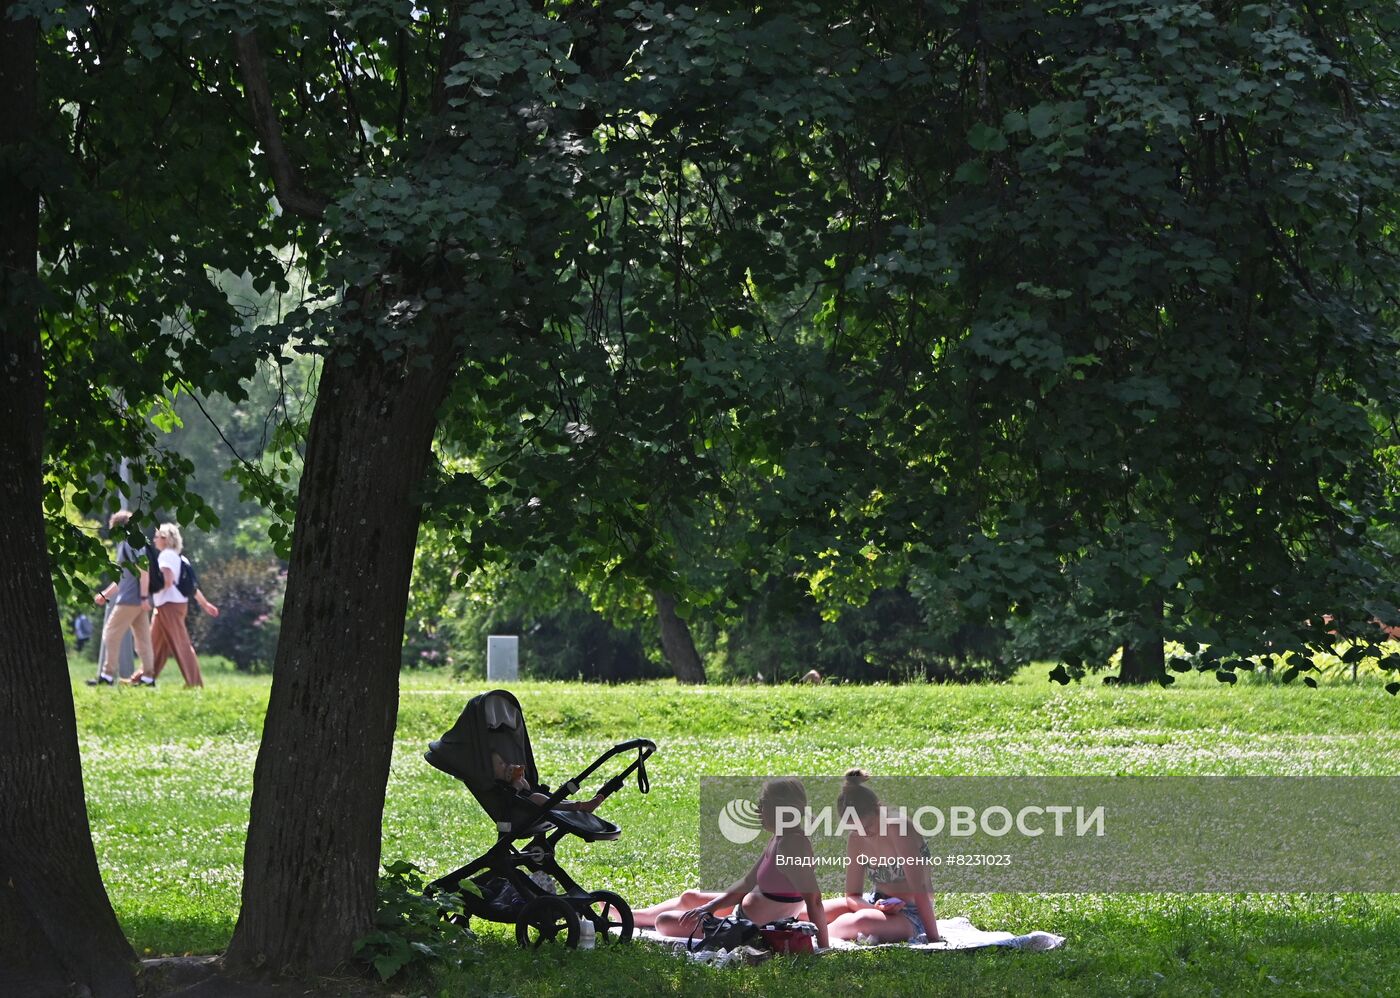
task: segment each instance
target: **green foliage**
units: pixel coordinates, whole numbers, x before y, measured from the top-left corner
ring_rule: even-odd
[[[521,637],[521,672],[533,678],[581,678],[615,682],[665,675],[667,670],[647,655],[643,644],[656,649],[656,635],[623,612],[605,618],[568,579],[552,557],[526,571],[509,566],[496,566],[474,573],[452,566],[455,555],[440,532],[428,531],[420,541],[404,647],[404,665],[409,668],[446,665],[472,676],[485,676],[487,637],[492,634],[515,634]]]
[[[732,677],[762,678],[772,682],[792,681],[813,667],[826,678],[858,682],[925,680],[961,682],[1008,679],[1024,661],[1009,655],[1005,629],[971,623],[955,606],[939,606],[920,601],[906,584],[877,589],[862,606],[847,609],[833,620],[824,620],[812,599],[793,594],[790,587],[772,586],[734,626],[721,631],[717,643],[723,651],[716,656],[724,673]]]
[[[872,559],[909,557],[972,616],[1024,620],[1077,674],[1118,645],[1165,636],[1236,657],[1272,648],[1316,652],[1330,639],[1302,622],[1334,609],[1347,637],[1375,638],[1348,607],[1397,604],[1391,551],[1370,541],[1395,520],[1395,480],[1376,462],[1378,416],[1400,406],[1391,304],[1396,272],[1383,238],[1394,220],[1398,124],[1388,16],[1376,5],[1325,5],[1304,19],[1282,4],[1208,12],[1195,3],[1001,7],[868,9],[839,23],[817,7],[786,14],[633,6],[618,19],[648,38],[625,102],[598,101],[600,120],[576,196],[595,194],[587,243],[556,258],[584,293],[556,324],[566,343],[544,363],[558,389],[546,403],[510,394],[533,369],[527,354],[483,373],[481,400],[520,417],[467,425],[448,415],[461,463],[438,495],[449,516],[472,523],[459,542],[465,563],[493,553],[532,564],[552,545],[565,549],[594,602],[633,608],[658,584],[700,614],[736,615],[782,561],[798,560],[808,580],[858,606]],[[797,83],[786,64],[824,67]],[[636,247],[624,266],[609,251]]]
[[[247,397],[235,400],[223,395],[179,394],[173,407],[180,424],[162,438],[162,445],[190,460],[189,489],[200,496],[217,518],[217,528],[191,527],[185,531],[186,544],[205,562],[242,555],[269,560],[284,553],[276,542],[290,522],[301,465],[300,451],[313,403],[317,367],[313,358],[301,356],[285,364],[265,362],[241,386]],[[229,290],[245,303],[250,329],[257,316],[269,315],[270,304],[246,304],[246,290]]]
[[[848,356],[890,386],[868,418],[860,456],[835,475],[873,479],[884,501],[850,510],[847,549],[919,541],[914,563],[948,582],[961,606],[999,618],[1027,617],[1042,654],[1054,648],[1078,675],[1117,645],[1167,635],[1231,659],[1272,649],[1323,650],[1332,640],[1316,621],[1334,607],[1344,635],[1366,643],[1379,639],[1361,607],[1397,604],[1393,550],[1372,542],[1395,522],[1396,480],[1378,460],[1372,413],[1396,411],[1395,265],[1385,241],[1394,224],[1397,139],[1393,37],[1381,4],[1322,5],[1302,17],[1288,4],[1211,10],[1194,3],[1121,3],[978,8],[976,37],[958,33],[965,11],[923,14],[912,47],[951,54],[948,63],[932,63],[926,100],[909,94],[869,120],[873,138],[886,126],[903,140],[862,164],[863,180],[888,192],[887,243],[852,271],[841,317],[868,352]],[[890,349],[891,327],[907,349]]]
[[[688,608],[696,648],[718,678],[790,681],[813,667],[825,676],[858,682],[911,680],[965,681],[1008,678],[1026,659],[1009,654],[1007,629],[983,623],[950,600],[946,591],[925,578],[893,580],[870,591],[825,593],[826,603],[814,599],[804,578],[773,574],[741,612],[716,613],[714,607]],[[565,567],[551,554],[528,571],[501,565],[475,573],[444,567],[455,556],[435,531],[421,539],[404,652],[404,666],[450,665],[472,676],[484,676],[486,637],[491,634],[519,634],[522,670],[532,678],[584,678],[613,682],[666,675],[654,606],[648,594],[633,602],[635,579],[599,586],[588,597],[569,582]]]
[[[280,628],[280,612],[287,574],[276,564],[249,557],[235,556],[224,560],[198,563],[200,588],[221,611],[217,618],[192,611],[189,618],[190,636],[201,651],[226,657],[242,671],[269,670],[273,662]]]
[[[521,635],[521,667],[525,674],[536,679],[570,679],[577,678],[614,682],[661,677],[670,671],[645,653],[638,630],[615,627],[592,607],[579,592],[562,602],[541,607],[497,606],[472,621],[480,648],[484,649],[484,635],[492,632]],[[468,668],[471,675],[485,675],[483,651],[480,668]]]
[[[356,957],[371,967],[383,981],[421,969],[439,969],[460,970],[478,960],[480,955],[474,935],[466,926],[453,920],[466,918],[459,893],[433,890],[419,867],[402,859],[385,864],[385,876],[380,878],[378,907],[375,918],[376,930],[355,943]],[[475,890],[475,885],[467,883],[464,889]]]
[[[253,237],[268,206],[228,197],[234,179],[247,173],[247,146],[226,114],[186,114],[192,87],[184,69],[172,60],[142,61],[127,49],[142,32],[129,11],[32,3],[11,5],[10,13],[35,13],[47,35],[39,66],[42,135],[26,156],[43,200],[41,223],[41,325],[49,382],[46,403],[46,472],[57,496],[70,485],[83,512],[103,518],[119,504],[118,464],[127,459],[131,483],[125,490],[147,533],[160,515],[187,526],[212,527],[214,512],[183,484],[194,471],[190,461],[164,447],[158,432],[178,423],[172,402],[190,384],[240,397],[239,380],[249,374],[259,352],[236,335],[242,323],[217,274],[246,272],[262,287],[283,281],[277,256]],[[63,526],[46,504],[59,594],[101,571],[105,559],[97,538]],[[215,232],[204,207],[215,205],[233,225]]]
[[[555,561],[609,617],[642,614],[654,589],[716,626],[739,617],[771,579],[798,575],[829,616],[862,603],[898,565],[934,578],[965,621],[1017,621],[1077,676],[1117,645],[1166,637],[1226,661],[1330,647],[1324,612],[1347,639],[1376,643],[1370,616],[1396,612],[1394,428],[1400,406],[1393,252],[1400,136],[1393,9],[1379,1],[1205,7],[1191,0],[1004,5],[552,3],[273,5],[124,2],[104,11],[32,1],[48,37],[40,76],[49,132],[33,159],[43,184],[54,518],[73,487],[87,510],[114,504],[102,470],[120,455],[134,459],[141,512],[208,524],[213,512],[182,484],[191,464],[163,458],[148,419],[166,423],[183,385],[241,401],[257,365],[311,355],[344,365],[366,356],[454,366],[424,509],[450,532],[453,570]],[[245,80],[227,38],[255,31],[294,183],[247,122]],[[244,474],[243,487],[272,509],[266,536],[285,551],[295,428],[273,442],[286,460]],[[260,297],[306,284],[298,306],[249,318],[230,274]],[[55,521],[52,542],[64,565],[95,554],[95,540]],[[300,192],[325,212],[294,210]],[[445,336],[445,357],[421,353]]]

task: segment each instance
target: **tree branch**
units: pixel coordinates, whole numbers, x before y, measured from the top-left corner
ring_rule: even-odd
[[[257,136],[271,166],[276,198],[283,209],[289,213],[313,220],[322,220],[327,200],[304,187],[296,166],[291,160],[283,141],[280,120],[272,100],[263,59],[254,32],[235,34],[234,45],[238,65],[248,99]]]

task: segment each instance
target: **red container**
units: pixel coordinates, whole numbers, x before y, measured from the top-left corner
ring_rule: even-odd
[[[813,923],[785,920],[781,923],[771,923],[762,927],[760,931],[766,943],[775,953],[788,954],[810,954],[815,952],[815,942],[816,928]]]

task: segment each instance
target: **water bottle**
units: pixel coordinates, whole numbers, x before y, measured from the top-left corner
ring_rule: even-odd
[[[585,917],[581,919],[580,928],[580,933],[578,947],[580,949],[594,949],[596,940],[596,931],[595,926],[591,919]]]

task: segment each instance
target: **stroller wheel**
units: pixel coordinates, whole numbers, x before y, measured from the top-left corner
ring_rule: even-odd
[[[561,897],[547,895],[530,899],[523,907],[516,920],[516,939],[519,946],[535,948],[548,941],[561,940],[568,948],[576,948],[580,937],[580,925],[579,916],[568,902]]]
[[[634,928],[634,919],[630,907],[622,897],[611,891],[602,890],[589,893],[590,902],[580,908],[580,917],[590,919],[595,927],[598,944],[618,942],[625,943],[632,939]]]

